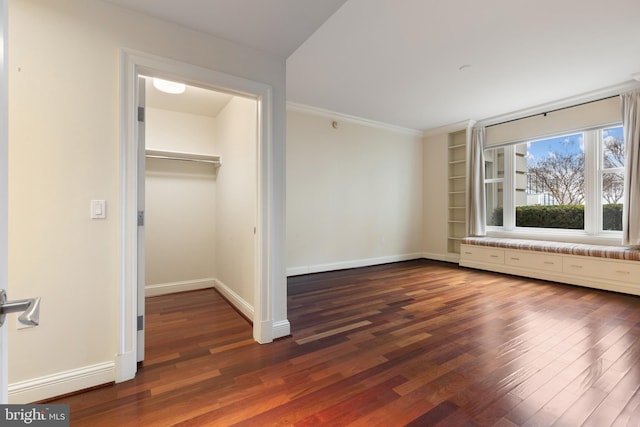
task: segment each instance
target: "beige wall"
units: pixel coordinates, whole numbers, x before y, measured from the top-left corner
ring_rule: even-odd
[[[100,1],[88,0],[43,1],[33,0],[11,0],[9,4],[10,110],[9,186],[9,290],[11,298],[42,296],[41,327],[16,331],[13,317],[9,326],[9,383],[24,385],[23,381],[37,381],[40,388],[31,397],[46,398],[52,378],[65,378],[55,393],[72,391],[85,367],[90,374],[84,385],[114,377],[113,367],[118,349],[118,289],[121,284],[119,235],[120,229],[119,64],[120,49],[124,47],[196,65],[232,75],[269,84],[273,89],[272,121],[273,149],[270,164],[274,172],[270,193],[274,199],[271,227],[274,238],[269,271],[273,283],[273,321],[286,320],[286,301],[284,249],[285,127],[285,60],[165,22],[142,16]],[[89,220],[90,199],[106,199],[108,218],[103,220]],[[95,378],[93,367],[105,368]]]
[[[222,159],[222,165],[219,170],[216,183],[216,201],[215,278],[253,308],[254,303],[255,263],[255,241],[257,177],[256,160],[257,104],[255,100],[235,96],[217,117],[216,148]]]
[[[386,262],[403,259],[420,257],[422,251],[423,167],[423,149],[421,136],[394,131],[338,118],[337,129],[331,126],[333,119],[322,115],[290,108],[287,115],[287,235],[288,271],[290,275]]]
[[[195,281],[212,285],[215,272],[215,209],[216,169],[212,164],[148,158],[146,162],[145,203],[145,263],[146,285],[152,290],[172,284],[177,285]],[[152,149],[205,154],[215,154],[215,118],[204,116],[157,109],[146,107],[146,148]]]
[[[448,194],[448,171],[447,167],[448,155],[447,149],[449,137],[448,133],[427,136],[424,140],[423,174],[424,184],[423,225],[424,229],[423,242],[423,250],[427,258],[447,260]]]

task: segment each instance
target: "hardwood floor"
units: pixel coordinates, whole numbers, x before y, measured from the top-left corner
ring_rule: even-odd
[[[459,268],[451,264],[423,260],[296,277],[289,279],[289,316],[293,335],[264,346],[253,342],[250,325],[212,289],[147,299],[147,357],[135,380],[57,400],[71,405],[71,426],[272,426],[356,425],[361,426],[640,426],[640,298],[625,295]]]

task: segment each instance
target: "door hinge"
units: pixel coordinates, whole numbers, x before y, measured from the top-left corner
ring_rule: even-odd
[[[138,109],[137,118],[139,122],[145,122],[145,108],[140,106]]]
[[[143,315],[139,315],[138,317],[137,315],[137,331],[142,331],[144,328],[144,317]]]
[[[138,211],[137,220],[137,225],[140,226],[144,226],[144,220],[145,214],[144,216],[144,211]]]

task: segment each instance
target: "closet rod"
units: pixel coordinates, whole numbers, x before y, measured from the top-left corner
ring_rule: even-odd
[[[210,160],[204,159],[188,158],[168,156],[156,155],[146,154],[145,157],[150,158],[170,160],[187,161],[195,162],[206,163],[217,165],[221,164],[220,160]]]
[[[152,158],[170,160],[187,161],[205,163],[211,164],[215,166],[220,166],[221,164],[220,157],[218,156],[200,154],[192,153],[183,153],[170,151],[158,150],[145,150],[145,157]]]

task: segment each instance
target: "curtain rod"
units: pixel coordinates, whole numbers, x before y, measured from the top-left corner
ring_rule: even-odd
[[[569,106],[559,108],[544,112],[540,113],[533,114],[526,116],[518,118],[512,119],[497,123],[491,124],[484,127],[487,128],[494,126],[500,125],[512,122],[529,118],[542,115],[545,116],[550,113],[572,108],[588,104],[605,100],[621,96],[618,94],[614,95],[602,98],[584,102],[577,104]]]

